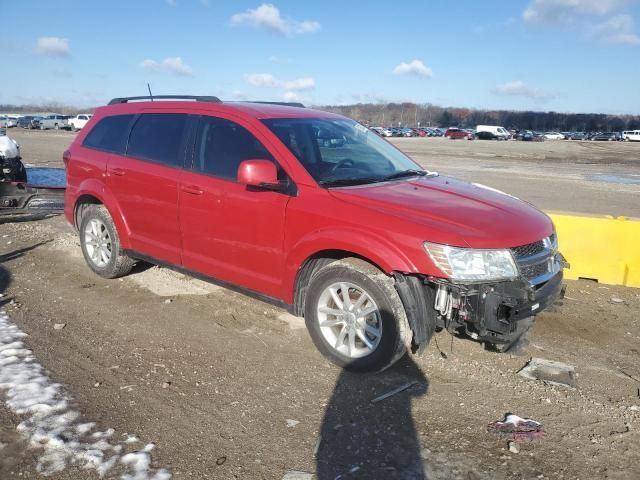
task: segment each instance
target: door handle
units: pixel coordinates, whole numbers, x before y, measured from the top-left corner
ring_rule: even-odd
[[[124,176],[125,174],[125,170],[121,168],[111,168],[107,170],[110,175],[119,176]]]
[[[204,193],[202,189],[197,186],[193,185],[188,185],[190,186],[182,186],[182,191],[189,194],[196,195],[201,195]]]

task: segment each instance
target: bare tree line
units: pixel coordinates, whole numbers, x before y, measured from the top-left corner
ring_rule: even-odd
[[[640,129],[640,115],[622,115],[587,113],[569,113],[501,110],[486,110],[451,107],[443,107],[429,104],[406,103],[362,103],[350,105],[326,106],[316,107],[322,110],[338,113],[353,118],[363,124],[385,126],[429,126],[474,128],[477,124],[499,125],[512,129],[525,129],[539,131],[616,131]],[[96,108],[79,108],[59,103],[50,103],[35,105],[22,105],[0,104],[0,112],[25,113],[42,112],[53,112],[68,115],[93,112]]]
[[[390,126],[429,126],[474,128],[477,124],[499,125],[512,129],[524,129],[538,131],[616,131],[640,129],[640,116],[587,113],[571,113],[495,110],[485,110],[450,107],[442,107],[430,104],[400,103],[379,104],[375,103],[362,103],[351,105],[327,106],[319,107],[320,109],[344,115],[369,125]]]

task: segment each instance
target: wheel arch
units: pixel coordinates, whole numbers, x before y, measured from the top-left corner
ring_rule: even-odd
[[[337,260],[341,260],[347,258],[356,258],[365,262],[377,269],[386,273],[384,267],[366,256],[350,250],[334,249],[325,249],[313,253],[306,258],[301,264],[296,273],[293,285],[292,298],[292,313],[297,316],[304,317],[305,300],[308,286],[313,275],[327,265]]]
[[[121,246],[126,249],[130,248],[129,235],[129,228],[116,200],[109,190],[104,187],[104,185],[94,180],[90,180],[86,184],[82,184],[74,204],[73,215],[75,229],[79,229],[80,221],[80,216],[84,209],[91,205],[102,205],[106,208],[110,215],[116,228],[120,241]]]

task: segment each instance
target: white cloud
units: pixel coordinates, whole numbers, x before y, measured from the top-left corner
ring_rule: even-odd
[[[279,86],[279,83],[272,74],[264,73],[257,74],[246,74],[245,79],[248,83],[254,86],[263,87],[269,87],[271,88]]]
[[[640,36],[634,32],[634,21],[633,16],[620,12],[636,0],[533,0],[524,11],[522,16],[525,22],[532,24],[552,24],[559,25],[577,30],[586,36],[603,42],[635,46],[640,45]]]
[[[182,61],[181,57],[168,57],[159,62],[154,60],[148,59],[144,60],[140,65],[143,68],[150,70],[168,72],[180,76],[193,76],[193,69]]]
[[[232,15],[231,22],[232,26],[247,25],[265,29],[274,33],[285,35],[289,35],[307,33],[315,33],[320,31],[321,27],[320,23],[315,21],[299,21],[291,19],[286,19],[281,16],[279,9],[272,4],[265,3],[254,9],[248,9],[245,12]]]
[[[624,44],[634,46],[640,45],[640,37],[634,31],[634,19],[629,15],[623,14],[613,16],[604,22],[594,25],[591,29],[592,34],[598,38],[608,43]]]
[[[554,97],[553,96],[538,89],[530,86],[522,81],[518,80],[516,81],[512,81],[497,85],[491,91],[494,95],[503,96],[512,96],[527,97],[542,102],[550,100]]]
[[[247,74],[244,76],[246,81],[251,85],[259,87],[276,88],[283,88],[287,90],[307,90],[315,88],[315,82],[313,78],[309,77],[305,77],[289,81],[283,81],[279,80],[269,73],[260,73],[256,74]]]
[[[528,22],[533,23],[547,23],[570,22],[574,21],[576,16],[603,16],[619,10],[629,4],[631,0],[533,0],[528,6],[523,13],[523,19]]]
[[[421,60],[415,59],[409,63],[401,63],[394,68],[392,72],[395,75],[413,75],[420,76],[426,78],[431,78],[433,75],[431,68],[427,67]]]
[[[41,37],[36,41],[35,51],[37,54],[50,56],[65,57],[70,56],[69,40],[67,38],[51,37]]]
[[[291,90],[304,90],[313,89],[315,86],[315,82],[313,78],[309,77],[305,77],[289,81],[283,83],[284,88]]]

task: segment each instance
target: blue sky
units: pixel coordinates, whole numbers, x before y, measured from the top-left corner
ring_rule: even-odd
[[[151,83],[154,93],[214,94],[226,99],[298,100],[311,104],[338,104],[372,101],[410,101],[460,107],[548,110],[574,112],[640,113],[640,24],[640,0],[410,1],[289,1],[155,0],[94,2],[70,0],[58,1],[0,0],[3,22],[0,46],[5,64],[0,91],[0,103],[57,101],[77,106],[101,105],[113,97],[146,94],[146,81]]]

